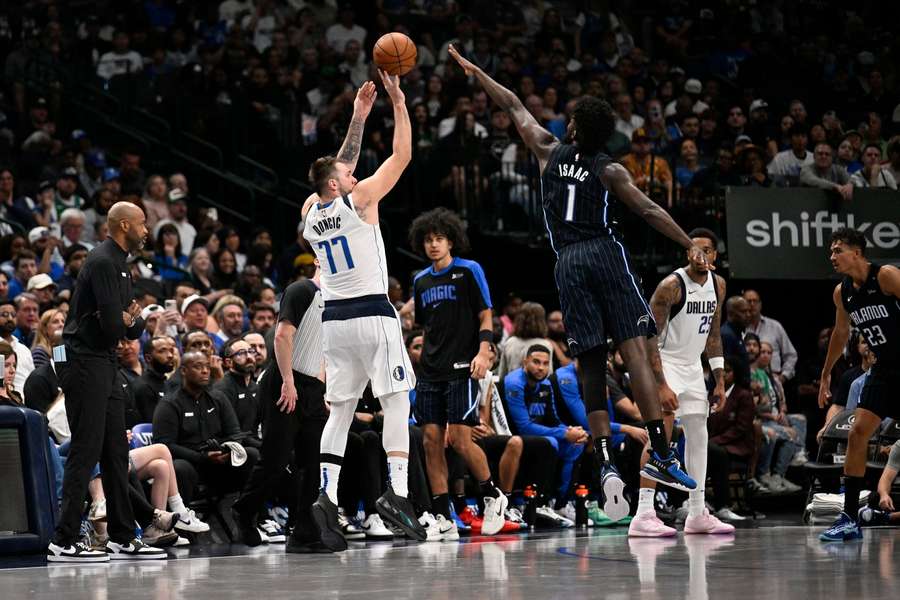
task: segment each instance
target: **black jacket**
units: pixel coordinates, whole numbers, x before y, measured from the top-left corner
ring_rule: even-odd
[[[228,370],[224,375],[224,377],[212,386],[212,391],[221,395],[230,402],[235,412],[241,431],[248,434],[245,438],[246,446],[261,447],[261,441],[258,435],[258,428],[261,421],[260,405],[258,396],[259,390],[258,384],[251,378],[249,385],[245,385],[243,376]]]
[[[131,383],[137,409],[141,417],[144,422],[152,422],[156,407],[165,397],[165,386],[166,380],[165,376],[158,373],[149,367],[144,370],[142,376]]]
[[[173,457],[184,459],[194,464],[210,463],[203,446],[213,438],[220,443],[227,441],[238,441],[242,438],[238,421],[229,401],[219,394],[204,390],[195,400],[182,387],[176,394],[169,396],[157,405],[153,419],[153,430],[154,442],[167,445]]]

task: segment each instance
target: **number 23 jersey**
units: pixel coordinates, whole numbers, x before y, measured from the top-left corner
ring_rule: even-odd
[[[860,331],[870,349],[877,358],[878,370],[894,369],[900,367],[900,300],[893,296],[886,294],[881,290],[878,280],[880,265],[872,263],[866,280],[860,288],[856,289],[851,278],[847,276],[843,278],[841,286],[841,297],[843,305],[849,316],[851,325]]]
[[[387,296],[388,284],[387,264],[383,239],[379,225],[372,225],[362,220],[353,206],[352,194],[336,198],[328,205],[316,203],[308,211],[304,225],[303,236],[311,245],[319,261],[321,270],[321,292],[324,301],[343,300],[375,295]]]

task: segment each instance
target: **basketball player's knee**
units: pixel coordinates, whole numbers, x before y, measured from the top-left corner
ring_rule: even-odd
[[[450,444],[454,449],[458,451],[467,447],[471,442],[471,430],[469,427],[460,425],[450,425],[449,428],[448,435]]]
[[[508,452],[514,455],[521,455],[523,451],[524,447],[524,442],[520,436],[512,436],[508,441],[506,446],[505,453]]]

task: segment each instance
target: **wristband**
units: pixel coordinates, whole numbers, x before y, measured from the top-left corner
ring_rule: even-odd
[[[716,357],[710,357],[708,360],[711,370],[715,370],[719,369],[720,370],[724,369],[724,358],[720,356]]]
[[[481,329],[478,334],[479,342],[493,343],[494,334],[492,330],[487,330]]]

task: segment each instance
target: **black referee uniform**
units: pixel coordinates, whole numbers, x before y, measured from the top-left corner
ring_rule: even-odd
[[[544,214],[552,246],[558,257],[555,274],[571,354],[576,355],[606,344],[608,336],[618,344],[628,339],[656,335],[656,327],[650,309],[641,292],[638,279],[631,268],[629,257],[613,222],[617,202],[600,180],[600,174],[612,159],[607,155],[582,156],[575,145],[559,144],[552,151],[541,177]]]
[[[117,379],[116,345],[121,338],[138,339],[145,328],[143,320],[139,316],[129,328],[123,323],[123,315],[133,299],[130,271],[126,264],[127,252],[110,238],[90,252],[78,276],[63,335],[64,347],[54,348],[55,366],[65,398],[67,417],[72,433],[71,444],[64,472],[61,512],[54,538],[56,545],[67,546],[75,542],[79,533],[83,505],[92,469],[99,459],[107,505],[109,537],[114,542],[127,545],[134,537],[134,520],[128,494],[128,446],[125,430],[125,394]]]
[[[418,420],[421,424],[436,424],[442,427],[451,424],[478,425],[480,421],[478,409],[478,382],[470,377],[470,363],[479,351],[480,312],[492,308],[488,286],[483,270],[477,262],[454,257],[449,266],[438,272],[432,266],[419,273],[415,278],[413,288],[416,320],[424,326],[424,345],[417,374],[416,405]]]
[[[273,487],[283,476],[292,456],[299,470],[303,471],[296,507],[290,512],[295,525],[293,540],[307,544],[318,540],[318,533],[311,519],[310,508],[317,498],[319,481],[318,475],[321,434],[328,417],[324,402],[325,383],[317,378],[322,364],[321,328],[323,304],[318,286],[311,280],[302,280],[293,283],[286,289],[280,304],[279,323],[285,321],[297,327],[293,340],[291,364],[297,395],[297,406],[291,414],[282,412],[276,404],[280,397],[283,380],[273,351],[260,383],[259,400],[263,418],[262,463],[256,466],[240,498],[234,507],[245,524],[249,525]],[[244,539],[245,543],[256,541]]]

